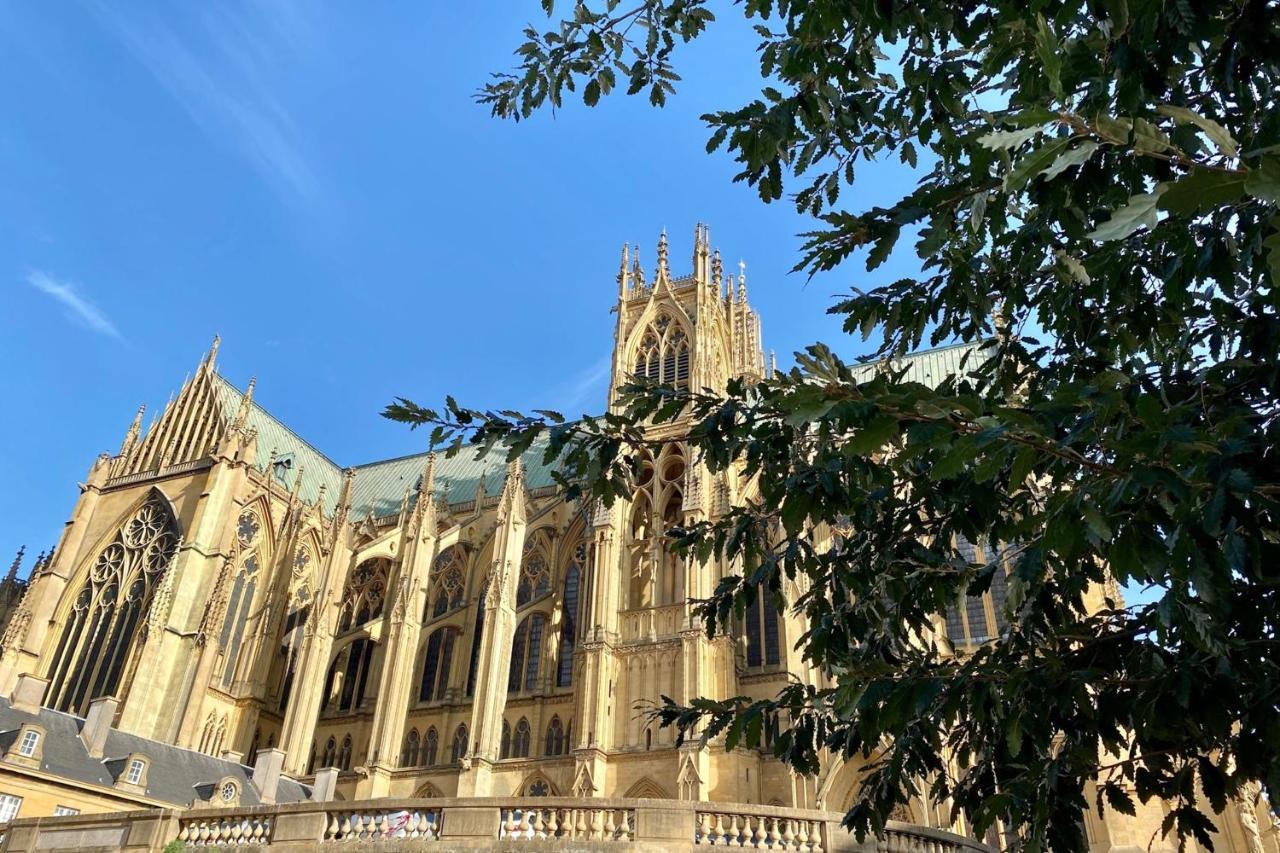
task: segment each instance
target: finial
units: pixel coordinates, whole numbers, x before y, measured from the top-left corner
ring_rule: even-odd
[[[485,483],[487,476],[487,467],[481,469],[482,470],[477,487],[475,498],[476,508],[479,509],[482,501],[486,495],[485,488]]]
[[[256,376],[251,378],[244,394],[241,399],[234,421],[233,428],[238,429],[243,429],[246,425],[252,402],[254,392],[256,385]]]
[[[668,269],[668,243],[665,225],[658,241],[658,268],[660,273]]]
[[[739,264],[738,287],[738,300],[745,303],[747,299],[746,280],[745,269],[746,271],[746,262],[740,259]]]
[[[777,366],[776,351],[770,349],[770,365],[769,378],[775,378],[777,374]]]
[[[25,553],[25,545],[20,546],[5,578],[6,581],[11,581],[15,579]]]
[[[640,246],[637,244],[634,248],[632,271],[633,286],[637,286],[641,288],[646,287],[645,274],[641,262],[641,255]]]
[[[123,457],[130,453],[140,434],[146,406],[143,403],[138,409],[122,443],[119,455]]]
[[[433,452],[428,452],[426,466],[420,485],[420,495],[428,496],[433,494],[435,489],[436,454]]]
[[[619,291],[620,299],[625,299],[628,294],[630,282],[629,277],[629,243],[624,243],[622,248],[620,268],[617,279],[619,286]]]
[[[214,366],[220,345],[220,336],[215,334],[208,353],[204,363],[211,371]]]
[[[712,281],[718,293],[722,285],[723,279],[723,265],[721,255],[718,249],[713,252],[711,268],[712,272]]]

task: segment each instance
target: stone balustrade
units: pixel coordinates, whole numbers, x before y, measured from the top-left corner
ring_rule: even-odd
[[[891,822],[884,837],[861,843],[839,826],[841,815],[829,812],[745,804],[677,801],[557,798],[490,798],[386,799],[350,802],[300,803],[244,808],[142,811],[15,820],[0,843],[2,851],[160,851],[168,842],[181,841],[184,849],[211,848],[226,850],[270,848],[280,851],[351,851],[468,850],[628,851],[632,853],[697,852],[711,846],[805,853],[991,853],[985,845],[942,830]]]

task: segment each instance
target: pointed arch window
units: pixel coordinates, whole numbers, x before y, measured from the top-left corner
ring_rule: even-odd
[[[402,752],[400,764],[401,767],[413,767],[418,766],[420,750],[420,736],[415,726],[408,734]]]
[[[549,756],[557,756],[565,754],[568,740],[565,729],[558,716],[553,716],[546,733],[544,755]]]
[[[500,746],[499,759],[507,759],[511,757],[512,735],[510,722],[504,719],[502,725],[502,731],[500,741]]]
[[[574,649],[576,644],[581,568],[585,563],[585,544],[580,543],[574,550],[573,558],[566,569],[562,591],[561,618],[556,687],[571,687],[574,661]]]
[[[259,562],[257,553],[252,553],[245,557],[235,578],[219,638],[220,646],[223,651],[222,685],[224,689],[230,688],[235,677],[247,623],[250,617],[250,611],[255,595],[259,573]]]
[[[178,547],[178,526],[165,500],[153,494],[122,524],[91,565],[67,617],[52,660],[45,704],[57,710],[83,715],[93,698],[118,693],[125,664],[136,645],[135,638],[139,625],[150,608],[155,589],[170,566]]]
[[[375,558],[360,564],[349,576],[343,592],[343,603],[339,613],[338,632],[342,633],[359,627],[381,616],[385,599],[389,561],[384,558]]]
[[[537,686],[541,654],[541,648],[545,624],[545,616],[539,612],[527,617],[521,622],[514,635],[508,682],[508,692],[533,691]]]
[[[451,763],[458,764],[467,755],[468,743],[468,731],[465,724],[460,724],[455,731],[451,748]]]
[[[511,752],[513,758],[526,758],[530,756],[531,734],[531,727],[527,718],[521,717],[514,728],[511,741]]]
[[[428,604],[430,617],[425,614],[422,621],[426,622],[430,618],[437,618],[462,607],[464,600],[464,561],[458,546],[451,546],[440,553],[433,562],[431,593]]]
[[[489,583],[486,579],[476,600],[476,610],[466,689],[466,697],[473,697],[477,676],[478,664],[485,624],[485,605]]]
[[[437,729],[434,726],[429,728],[423,740],[421,752],[421,764],[428,767],[436,765],[438,756],[438,743],[439,739]]]
[[[747,640],[746,659],[747,667],[776,666],[780,661],[779,630],[779,615],[771,597],[763,589],[758,587],[749,602],[745,615],[745,631]]]
[[[311,606],[311,592],[308,583],[304,578],[293,592],[282,630],[279,645],[278,665],[279,669],[278,707],[280,711],[286,710],[291,693],[304,632]],[[300,550],[299,555],[308,553]]]
[[[363,704],[371,667],[373,652],[377,644],[367,638],[361,637],[348,644],[335,656],[327,675],[324,694],[327,709],[341,711],[358,710]]]
[[[458,632],[450,628],[440,628],[433,632],[428,639],[424,656],[422,674],[418,699],[422,702],[444,699],[448,688],[455,645]]]
[[[525,543],[517,591],[516,604],[517,608],[523,607],[546,594],[550,588],[550,570],[542,536],[533,536]]]
[[[1002,634],[1008,627],[1007,601],[1008,595],[1007,578],[1010,567],[1010,548],[983,543],[975,545],[962,536],[956,536],[955,547],[961,558],[969,563],[983,566],[996,564],[988,589],[981,594],[975,595],[964,594],[947,608],[945,625],[948,638],[956,645],[974,645],[986,642]]]
[[[688,337],[681,325],[666,314],[660,314],[642,336],[636,352],[634,373],[636,377],[677,387],[688,387],[691,350]]]
[[[344,737],[342,744],[341,751],[338,757],[338,765],[342,770],[347,771],[351,770],[352,752],[353,745],[351,736],[349,734]]]
[[[327,740],[322,760],[322,767],[336,767],[338,759],[337,756],[337,746],[335,737],[331,736]]]

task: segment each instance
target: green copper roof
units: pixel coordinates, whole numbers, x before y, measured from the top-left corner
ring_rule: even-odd
[[[292,488],[296,477],[301,473],[302,481],[299,491],[300,499],[313,504],[320,495],[320,488],[324,486],[324,511],[333,514],[344,480],[343,469],[270,414],[255,401],[251,403],[246,425],[257,433],[256,467],[266,473],[274,450],[278,464],[278,480],[287,488]],[[216,385],[223,410],[227,418],[235,418],[244,395],[222,376],[215,375]]]
[[[904,358],[897,365],[907,367],[903,380],[911,382],[917,382],[934,388],[950,375],[959,375],[962,371],[962,361],[967,354],[972,353],[963,364],[963,372],[972,372],[982,363],[984,356],[977,351],[985,347],[986,343],[960,343],[937,348],[919,351]],[[869,375],[877,363],[872,362],[860,367]]]

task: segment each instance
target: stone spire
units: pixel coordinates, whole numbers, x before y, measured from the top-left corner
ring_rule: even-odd
[[[719,294],[721,290],[723,282],[723,265],[721,255],[717,248],[712,255],[711,264],[711,282],[717,294]]]
[[[644,269],[641,264],[641,254],[639,244],[634,249],[632,260],[632,264],[631,285],[633,289],[638,288],[643,289],[647,287]]]
[[[658,274],[660,278],[669,275],[669,263],[668,242],[666,228],[664,227],[659,238],[657,251],[658,253]]]
[[[737,280],[738,290],[737,294],[739,302],[746,303],[747,299],[746,274],[745,276],[746,262],[743,260],[739,260],[739,274]]]
[[[136,444],[141,433],[142,422],[146,408],[145,404],[139,406],[134,419],[130,426],[122,443],[119,455],[124,458],[129,455]]]

